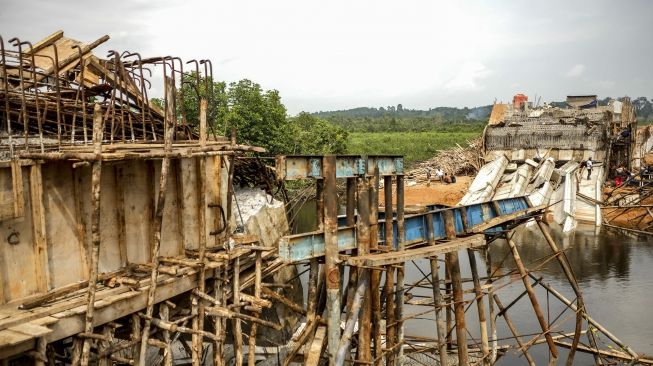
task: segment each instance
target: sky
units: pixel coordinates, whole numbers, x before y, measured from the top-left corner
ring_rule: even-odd
[[[277,89],[291,116],[302,111],[338,110],[364,106],[375,107],[402,104],[404,108],[425,109],[441,106],[470,107],[511,100],[514,93],[526,93],[532,100],[559,101],[569,94],[596,94],[603,96],[652,96],[653,76],[653,43],[648,38],[653,31],[653,2],[644,0],[630,1],[516,1],[333,0],[320,2],[312,0],[282,1],[167,0],[149,1],[3,0],[0,12],[0,35],[6,40],[15,36],[34,42],[60,29],[69,37],[89,43],[105,34],[112,39],[95,51],[98,56],[105,57],[108,49],[138,51],[145,57],[171,55],[189,59],[212,59],[216,79],[232,82],[245,78],[258,82],[264,89]]]

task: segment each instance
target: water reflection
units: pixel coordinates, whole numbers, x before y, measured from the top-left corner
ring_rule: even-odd
[[[633,258],[633,246],[637,244],[646,244],[651,238],[627,235],[609,228],[602,228],[598,229],[593,226],[579,226],[575,233],[564,235],[557,226],[551,225],[550,230],[554,239],[560,248],[564,250],[581,284],[596,280],[605,281],[612,279],[626,280],[630,277]],[[537,226],[527,228],[521,228],[515,233],[514,240],[518,245],[521,256],[525,263],[534,263],[551,254],[550,250]],[[497,241],[492,247],[494,261],[499,261],[509,253],[509,247],[505,241]],[[552,261],[542,268],[542,272],[548,277],[552,276],[557,279],[564,280],[563,276],[556,261]],[[637,248],[638,255],[653,257],[653,246],[643,245]],[[507,261],[511,261],[510,255]]]

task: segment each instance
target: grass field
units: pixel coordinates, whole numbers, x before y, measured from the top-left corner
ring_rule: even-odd
[[[355,132],[349,134],[348,153],[355,154],[380,155],[382,154],[403,155],[407,166],[409,167],[417,162],[427,160],[436,154],[437,150],[442,150],[453,146],[457,143],[464,146],[467,141],[480,136],[482,132],[448,132],[430,131],[428,132],[379,132],[375,133],[365,132]]]

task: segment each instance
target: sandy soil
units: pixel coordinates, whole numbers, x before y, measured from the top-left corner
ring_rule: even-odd
[[[459,202],[466,192],[474,177],[463,176],[457,177],[457,182],[453,184],[446,184],[438,182],[432,182],[429,188],[424,182],[413,186],[405,185],[405,205],[412,205],[441,204],[453,206]],[[380,204],[383,204],[383,195],[380,195]]]

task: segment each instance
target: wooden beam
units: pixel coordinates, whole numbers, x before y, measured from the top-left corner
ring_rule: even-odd
[[[445,243],[417,248],[412,248],[397,252],[377,253],[364,255],[360,255],[356,257],[346,258],[345,262],[351,266],[358,266],[373,267],[398,264],[408,261],[420,259],[465,249],[481,247],[485,244],[484,235],[477,234],[472,236],[464,238],[457,238],[451,241]]]
[[[48,267],[48,259],[46,231],[43,203],[43,193],[42,186],[43,182],[41,172],[41,165],[37,164],[30,167],[30,200],[32,219],[35,263],[37,288],[41,292],[47,292],[50,286],[50,281]]]
[[[64,33],[62,30],[58,30],[45,38],[34,44],[32,49],[23,53],[30,55],[33,53],[37,53],[47,47],[51,45],[63,37]]]
[[[306,366],[317,366],[319,363],[323,348],[325,343],[327,330],[325,326],[319,326],[316,331],[313,341],[310,345],[308,349],[308,355],[306,361]]]

